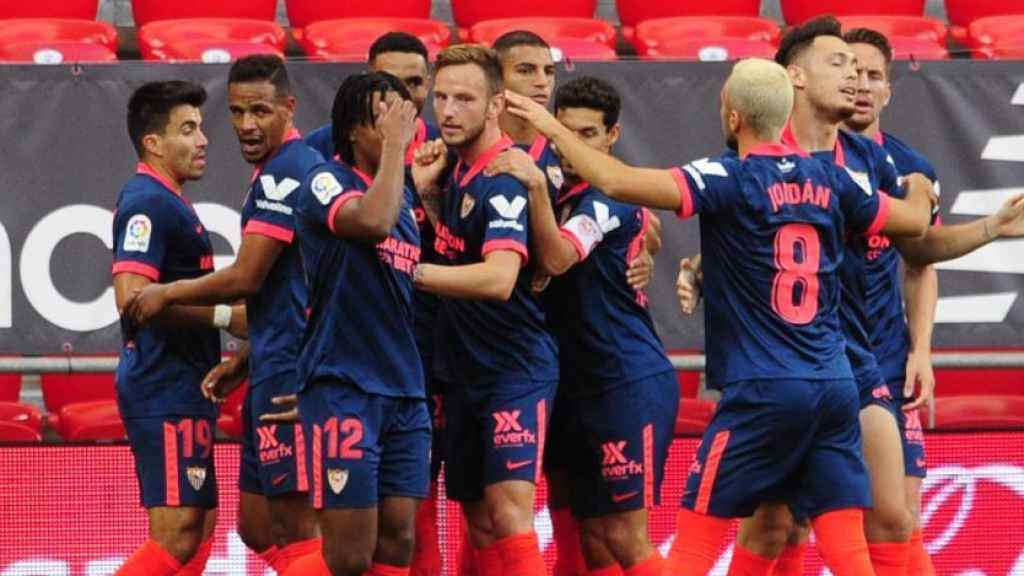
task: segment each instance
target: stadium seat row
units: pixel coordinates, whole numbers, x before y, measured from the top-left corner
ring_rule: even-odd
[[[834,13],[849,27],[869,26],[888,34],[899,58],[947,59],[947,38],[963,44],[978,58],[1024,58],[1024,4],[1016,0],[945,0],[951,26],[924,16],[924,0],[780,0],[786,23],[798,23],[819,14]],[[640,58],[720,60],[773,55],[780,32],[777,23],[758,17],[762,0],[616,0],[624,38],[632,42]],[[132,0],[141,54],[147,60],[224,62],[252,53],[284,53],[288,34],[274,22],[277,0],[177,0]],[[384,32],[402,30],[420,37],[434,54],[453,40],[447,24],[429,19],[431,0],[353,1],[286,0],[292,34],[310,59],[352,62],[365,59],[369,44]],[[65,61],[106,62],[117,60],[118,31],[108,23],[96,21],[98,0],[43,0],[6,4],[0,11],[0,62],[60,63]],[[527,0],[508,4],[486,0],[450,0],[459,41],[488,42],[511,29],[533,29],[569,59],[615,60],[616,30],[606,21],[595,19],[596,0]]]

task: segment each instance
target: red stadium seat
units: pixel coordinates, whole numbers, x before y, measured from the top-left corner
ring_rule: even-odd
[[[22,375],[19,373],[0,373],[0,401],[7,402],[18,402],[20,398],[20,394],[22,385]]]
[[[60,420],[61,411],[65,406],[76,403],[102,401],[114,401],[116,397],[114,382],[114,373],[85,373],[79,374],[47,373],[41,375],[40,380],[44,404],[47,411],[46,422],[52,428],[59,431],[62,427]]]
[[[78,42],[103,46],[115,52],[118,45],[118,35],[116,30],[110,23],[86,20],[58,18],[38,19],[14,19],[0,21],[0,45],[17,44],[36,42]]]
[[[39,442],[43,439],[38,431],[22,424],[15,422],[0,421],[0,442]]]
[[[244,426],[244,422],[242,416],[242,410],[249,382],[246,381],[227,397],[221,408],[220,415],[217,422],[218,428],[229,437],[238,438],[242,436]]]
[[[653,48],[648,48],[641,56],[648,59],[659,60],[688,60],[711,61],[726,61],[752,57],[772,58],[777,50],[776,45],[768,42],[738,38],[698,38],[690,38],[666,39]]]
[[[139,47],[144,59],[151,60],[226,62],[251,54],[273,53],[283,57],[283,52],[287,39],[286,32],[275,23],[266,21],[214,18],[197,18],[185,21],[179,20],[167,20],[152,22],[140,28],[138,34]]]
[[[855,28],[867,28],[880,32],[886,36],[893,48],[895,59],[904,59],[931,60],[948,58],[948,51],[945,46],[947,33],[947,28],[941,21],[932,18],[905,16],[844,16],[839,18],[845,31]]]
[[[975,56],[987,59],[1007,59],[1024,58],[1024,14],[1020,15],[994,16],[979,19],[972,22],[968,28],[965,42]]]
[[[320,21],[356,18],[391,19],[429,19],[432,0],[392,0],[385,2],[374,0],[350,0],[342,2],[335,0],[285,0],[290,25],[297,38],[301,38],[301,30],[314,23]]]
[[[702,433],[709,423],[714,413],[716,403],[711,401],[688,398],[682,398],[680,403],[675,426],[675,435],[698,435]]]
[[[12,44],[0,44],[0,63],[28,63],[46,65],[50,65],[77,62],[82,63],[110,63],[118,60],[115,52],[105,46],[91,43],[67,41],[54,41],[50,42],[31,42]]]
[[[304,28],[300,41],[307,55],[312,59],[335,61],[366,61],[370,47],[377,38],[388,32],[401,31],[417,36],[427,47],[431,57],[449,44],[451,32],[447,25],[440,22],[423,19],[381,18],[350,18],[315,22]]]
[[[59,18],[89,20],[96,20],[99,2],[95,0],[35,0],[33,1],[11,1],[0,3],[0,19],[33,18]]]
[[[452,0],[451,5],[454,19],[459,29],[460,38],[469,39],[469,29],[482,21],[513,18],[527,18],[541,20],[549,18],[562,18],[593,19],[596,9],[596,0],[524,0],[508,4],[491,0]]]
[[[142,27],[152,22],[164,20],[218,19],[275,21],[277,0],[218,0],[214,1],[204,0],[132,0],[133,17],[136,27]]]
[[[926,0],[781,0],[781,8],[785,21],[789,24],[798,24],[815,17],[826,14],[830,14],[840,17],[844,16],[861,15],[892,16],[896,15],[916,17],[923,17]]]
[[[681,41],[698,40],[717,40],[723,38],[747,40],[775,45],[780,35],[779,25],[770,20],[752,17],[677,17],[645,20],[636,27],[633,40],[638,54],[646,57],[652,49],[656,55],[664,51],[658,49],[662,45],[677,44]]]
[[[940,396],[974,395],[981,394],[1004,395],[1024,395],[1024,374],[1021,370],[1005,369],[946,369],[935,369],[936,385],[936,394]]]
[[[599,43],[615,49],[616,35],[614,27],[608,22],[586,18],[508,18],[479,22],[469,30],[469,41],[490,45],[500,36],[514,30],[528,30],[537,34],[549,41],[569,39]]]
[[[126,435],[124,424],[115,401],[96,401],[71,404],[64,407],[59,414],[59,426],[55,429],[66,441],[108,441],[124,439]]]
[[[623,35],[629,40],[633,39],[634,29],[642,22],[654,19],[681,17],[716,17],[720,16],[749,17],[757,17],[760,12],[761,0],[720,0],[716,2],[709,2],[701,0],[616,0],[617,11],[621,22]]]
[[[690,371],[676,370],[677,381],[679,385],[681,398],[697,398],[700,392],[700,383],[701,373],[696,371]]]
[[[1013,396],[979,395],[977,396],[962,396],[940,397],[936,399],[935,412],[935,428],[946,429],[989,428],[1008,429],[1024,429],[1024,396]]]
[[[13,422],[27,426],[37,431],[41,430],[42,426],[42,416],[39,410],[34,406],[27,404],[16,402],[0,402],[0,421],[7,422]]]
[[[572,38],[551,38],[546,40],[551,46],[555,61],[569,60],[582,61],[612,61],[618,58],[616,51],[612,48],[600,43]]]
[[[950,33],[953,38],[961,42],[966,42],[968,35],[968,27],[974,22],[980,19],[994,16],[1017,15],[1024,15],[1024,4],[1018,0],[945,0],[947,15],[951,26]]]

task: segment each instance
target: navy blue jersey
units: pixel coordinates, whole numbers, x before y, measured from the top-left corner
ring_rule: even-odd
[[[889,237],[879,234],[867,238],[868,246],[865,267],[867,293],[866,297],[868,322],[867,329],[882,375],[886,382],[901,381],[905,380],[905,368],[910,345],[910,337],[904,311],[899,255]],[[892,159],[900,179],[912,173],[921,173],[934,183],[938,191],[938,179],[933,166],[925,157],[894,136],[880,132],[875,141],[882,145]],[[891,191],[894,197],[905,198],[906,191],[901,186]],[[897,387],[895,394],[901,394],[901,388]]]
[[[872,388],[884,383],[868,334],[867,284],[866,263],[869,249],[868,236],[854,234],[849,237],[846,246],[846,256],[840,269],[843,296],[840,315],[847,340],[848,354],[855,378],[861,388]],[[899,188],[898,176],[894,165],[885,150],[867,138],[840,130],[833,150],[814,152],[813,156],[827,162],[843,167],[864,190],[875,190],[886,193]],[[782,140],[788,144],[797,147],[794,137],[788,125]]]
[[[264,235],[287,245],[268,272],[261,289],[247,300],[247,313],[251,350],[250,375],[252,384],[256,385],[280,373],[293,371],[298,354],[305,321],[306,289],[298,245],[293,242],[295,233],[295,209],[298,196],[297,191],[308,172],[323,160],[320,154],[303,143],[295,130],[275,154],[256,169],[241,213],[242,233]]]
[[[309,314],[298,361],[298,381],[303,389],[318,379],[343,380],[369,394],[396,397],[424,398],[424,377],[413,333],[412,274],[420,258],[419,236],[411,205],[412,191],[405,189],[405,202],[396,225],[389,237],[376,245],[334,235],[334,216],[344,203],[362,196],[372,183],[369,177],[336,161],[328,161],[314,168],[303,183],[297,202],[297,233],[309,290]]]
[[[543,136],[537,136],[529,147],[521,146],[531,157],[545,175],[547,180],[550,199],[553,207],[557,202],[565,181],[564,175],[562,171],[560,158],[555,152],[547,138]]]
[[[114,253],[113,274],[134,273],[162,283],[199,277],[213,271],[213,250],[208,234],[190,203],[181,195],[176,186],[159,175],[145,164],[139,163],[136,174],[120,191],[113,225]],[[122,346],[116,378],[119,407],[123,418],[135,418],[173,415],[215,417],[218,408],[202,396],[199,386],[202,379],[220,360],[220,342],[218,330],[212,327],[166,327],[154,322],[141,328],[133,328],[122,322]]]
[[[487,253],[500,250],[514,251],[522,255],[523,265],[510,299],[506,302],[443,298],[439,317],[438,342],[443,344],[436,349],[435,372],[442,380],[468,383],[486,388],[503,379],[525,377],[534,381],[554,381],[558,378],[557,351],[553,337],[546,331],[545,318],[537,298],[530,290],[533,269],[528,264],[528,194],[523,185],[513,177],[503,174],[490,177],[480,173],[493,158],[513,145],[511,140],[505,137],[490,149],[472,166],[457,165],[447,182],[444,206],[436,228],[435,251],[449,265],[467,265],[482,262]]]
[[[876,231],[883,227],[888,213],[888,197],[860,187],[847,172],[797,153],[791,148],[776,145],[757,148],[743,162],[732,155],[696,161],[675,172],[681,195],[680,217],[701,213],[701,244],[704,255],[705,313],[709,386],[722,387],[732,382],[756,379],[832,380],[852,377],[839,318],[841,265],[846,231]]]
[[[649,224],[650,213],[644,209],[610,199],[597,189],[583,182],[563,192],[556,207],[563,236],[573,243],[580,261],[559,277],[553,278],[546,291],[561,305],[549,309],[549,324],[558,338],[561,373],[560,384],[570,396],[599,394],[624,383],[635,381],[673,369],[654,327],[643,292],[634,289],[626,282],[626,271],[633,258],[643,249],[644,235]]]
[[[308,134],[305,139],[306,144],[319,152],[327,160],[333,159],[336,155],[332,135],[332,123],[327,124],[316,129]],[[439,129],[435,125],[427,123],[421,116],[417,121],[417,131],[407,150],[405,162],[407,166],[412,164],[416,149],[423,143],[440,137]]]

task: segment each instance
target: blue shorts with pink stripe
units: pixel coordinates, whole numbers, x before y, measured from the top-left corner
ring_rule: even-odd
[[[124,420],[128,439],[135,461],[136,474],[139,481],[142,506],[146,508],[161,507],[192,507],[210,509],[217,507],[217,487],[213,453],[214,423],[213,418],[165,416],[167,417],[129,418]]]
[[[814,518],[824,513],[845,508],[865,508],[871,505],[869,477],[862,457],[858,391],[853,379],[834,380],[751,380],[728,384],[710,425],[706,430],[687,479],[681,506],[701,514],[722,518],[749,517],[761,503],[787,503],[797,517]]]

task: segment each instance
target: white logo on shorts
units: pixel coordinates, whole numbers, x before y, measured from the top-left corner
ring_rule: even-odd
[[[341,493],[347,484],[347,481],[349,477],[349,471],[344,469],[328,469],[328,482],[332,491],[337,495]]]
[[[207,471],[205,467],[193,466],[189,466],[187,469],[187,477],[190,484],[195,491],[199,491],[202,487],[206,479]]]

